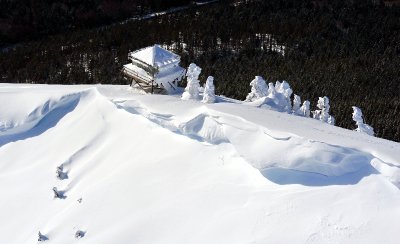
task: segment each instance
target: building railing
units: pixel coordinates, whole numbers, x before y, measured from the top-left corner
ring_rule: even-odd
[[[149,83],[147,84],[152,84],[152,80],[153,81],[151,78],[141,75],[137,72],[129,69],[125,67],[123,67],[122,72],[129,76],[133,78],[137,78],[143,81]]]

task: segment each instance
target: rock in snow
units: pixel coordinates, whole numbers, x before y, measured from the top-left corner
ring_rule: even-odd
[[[38,242],[41,242],[46,241],[49,239],[39,231],[38,234]]]
[[[78,230],[77,232],[76,230],[75,237],[76,239],[80,239],[84,237],[85,236],[85,232],[80,230]]]
[[[275,102],[270,102],[270,109],[260,109],[251,102],[242,102],[220,96],[216,104],[181,100],[179,96],[147,95],[138,94],[126,86],[97,85],[93,86],[22,85],[0,84],[0,121],[7,121],[7,126],[0,130],[0,221],[1,243],[35,243],[44,236],[51,243],[193,243],[257,243],[376,243],[397,244],[399,239],[400,213],[400,144],[344,129],[311,119],[280,112]],[[284,102],[290,90],[282,83],[267,93],[268,98],[280,96]],[[53,200],[49,192],[54,185],[68,193],[68,198]],[[68,172],[68,178],[61,180],[54,177],[54,170],[62,163],[63,168],[58,172]],[[303,103],[300,109],[305,115],[309,110],[309,103]],[[198,69],[192,79],[198,77]]]

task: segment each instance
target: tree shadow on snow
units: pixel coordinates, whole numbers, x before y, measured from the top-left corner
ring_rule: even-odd
[[[80,99],[79,97],[74,97],[66,96],[59,101],[59,105],[54,108],[46,113],[33,127],[25,131],[15,133],[6,135],[0,136],[0,147],[1,147],[9,143],[21,140],[24,140],[28,138],[35,137],[45,132],[49,129],[57,125],[58,122],[66,115],[74,110],[78,104]]]
[[[339,176],[329,176],[317,173],[300,171],[291,169],[280,168],[276,167],[268,168],[260,170],[260,171],[264,177],[273,182],[280,185],[299,184],[306,186],[318,186],[341,185],[352,185],[356,184],[361,181],[365,177],[375,174],[380,174],[377,170],[370,165],[366,165],[366,166],[362,168],[355,172],[353,172]]]

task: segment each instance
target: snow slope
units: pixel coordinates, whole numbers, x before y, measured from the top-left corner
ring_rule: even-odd
[[[183,101],[179,97],[156,95],[142,95],[124,86],[62,86],[1,84],[0,92],[0,243],[36,243],[39,231],[49,239],[44,243],[286,243],[398,243],[400,220],[400,144],[328,125],[315,120],[264,109],[222,97],[217,98],[220,103],[206,104],[196,101]],[[66,199],[53,199],[53,186],[63,192]],[[55,172],[60,165],[65,178],[58,179]],[[82,231],[85,235],[79,239],[74,238],[77,231]]]

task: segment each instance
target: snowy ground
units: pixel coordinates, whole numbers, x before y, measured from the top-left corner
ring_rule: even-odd
[[[36,243],[39,231],[48,238],[47,243],[236,243],[398,243],[400,220],[400,144],[332,126],[310,119],[258,108],[222,97],[218,97],[219,103],[206,105],[195,101],[183,101],[173,96],[139,94],[125,86],[62,86],[1,84],[0,92],[0,243]],[[65,199],[54,199],[52,190],[54,186],[65,195]],[[61,179],[56,178],[57,166],[62,166]],[[74,234],[82,230],[83,237],[76,239]]]

